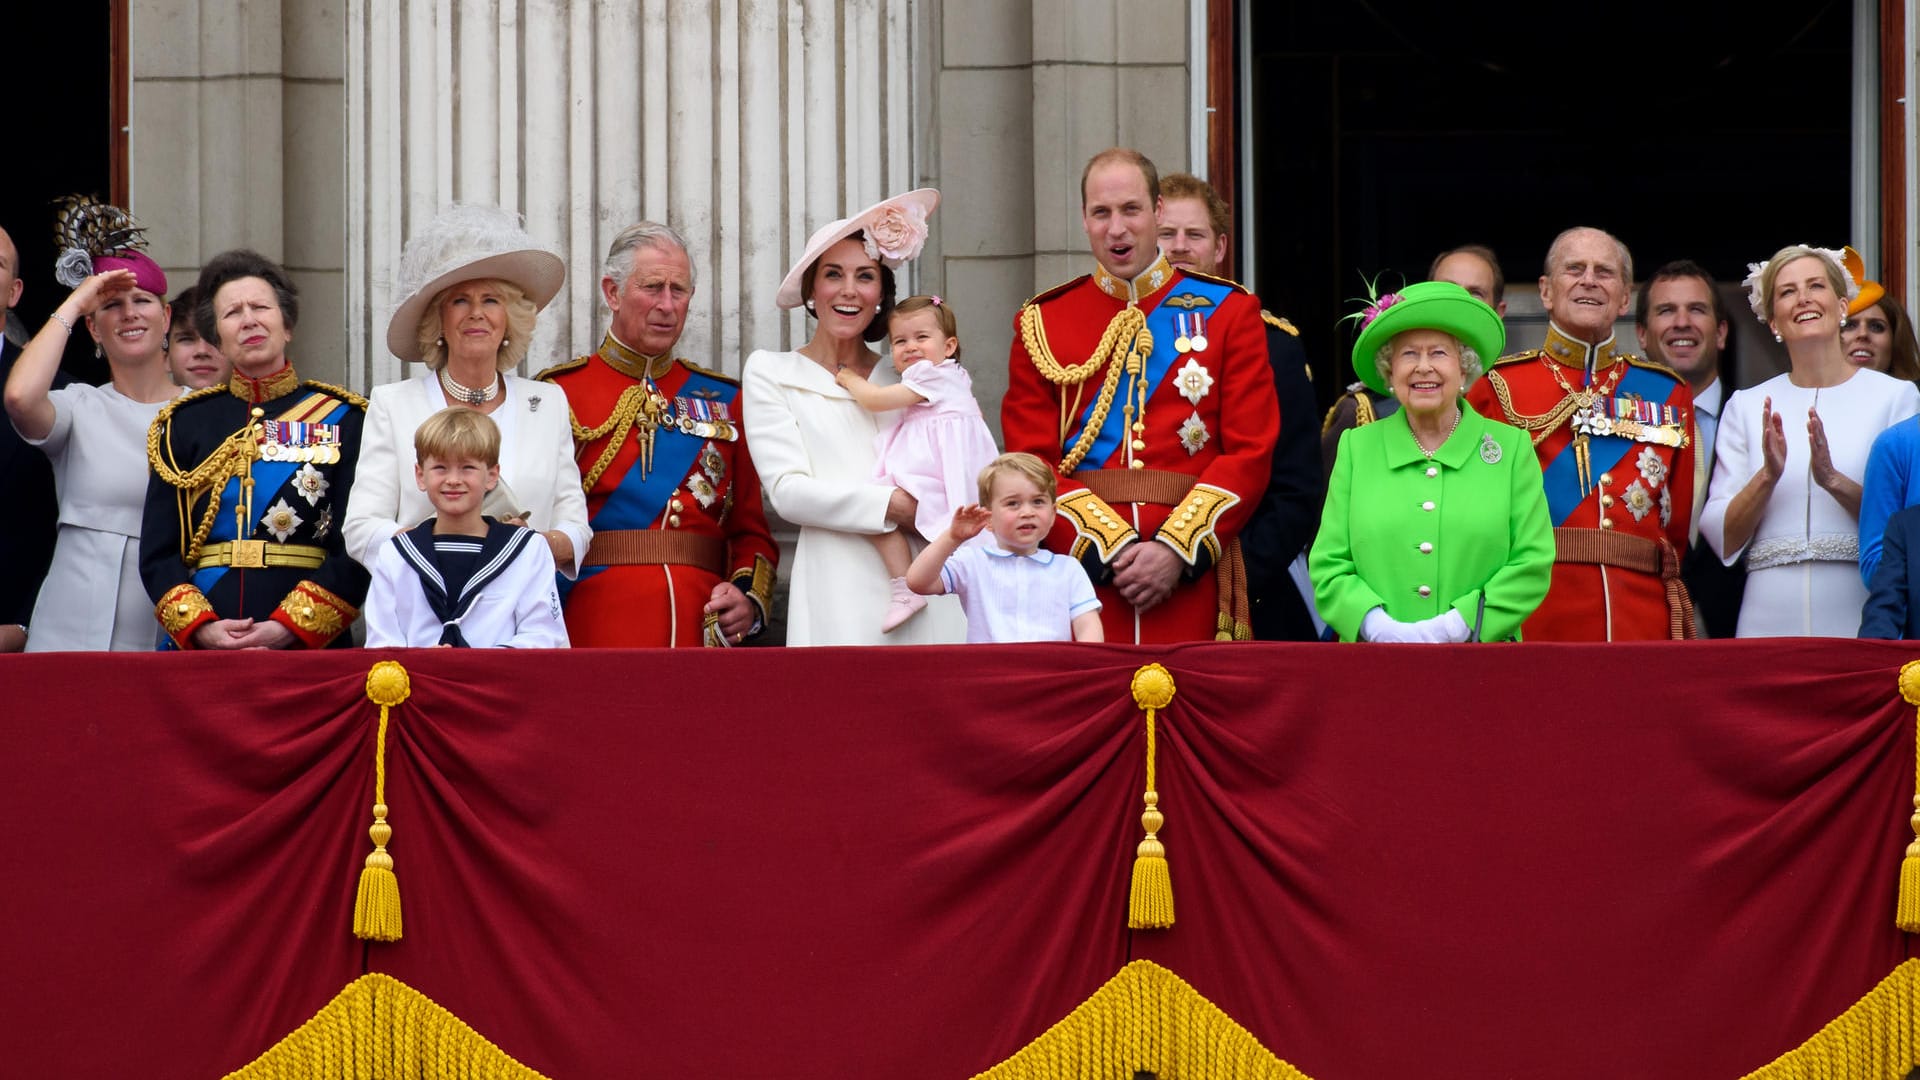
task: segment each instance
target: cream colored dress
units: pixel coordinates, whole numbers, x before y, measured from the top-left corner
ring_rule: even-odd
[[[886,572],[868,536],[888,530],[885,513],[893,487],[874,481],[875,439],[885,414],[867,413],[823,368],[798,352],[754,351],[746,361],[743,379],[743,406],[748,442],[769,511],[801,529],[791,565],[786,639],[788,645],[930,644],[963,642],[966,635],[965,618],[952,596],[930,597],[928,608],[888,635],[879,630],[889,596]],[[872,378],[877,385],[898,382],[890,364],[876,364]]]

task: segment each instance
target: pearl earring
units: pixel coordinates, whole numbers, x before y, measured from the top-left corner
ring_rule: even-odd
[[[510,338],[503,335],[502,343],[502,347],[505,347],[511,344]]]
[[[443,336],[436,339],[436,345],[440,347],[445,347],[446,342]]]
[[[1773,336],[1774,340],[1778,343],[1783,343],[1783,337],[1780,333],[1776,332]]]
[[[803,305],[806,311],[810,315],[815,315],[815,306],[813,301],[809,299]]]

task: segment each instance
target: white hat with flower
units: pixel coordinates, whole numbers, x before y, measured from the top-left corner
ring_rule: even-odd
[[[889,268],[897,270],[920,253],[927,236],[927,218],[939,203],[940,193],[934,188],[919,188],[884,200],[855,215],[829,223],[811,235],[803,252],[783,280],[776,295],[776,303],[783,308],[794,308],[803,304],[803,278],[809,268],[834,244],[858,232],[864,233],[864,246],[868,255]]]
[[[543,247],[526,232],[517,213],[497,206],[455,203],[447,206],[404,246],[398,269],[396,291],[402,298],[390,320],[386,339],[391,353],[406,361],[421,360],[418,326],[429,304],[446,288],[467,281],[493,279],[508,281],[525,292],[537,309],[543,309],[557,294],[565,278],[565,265],[559,256]]]

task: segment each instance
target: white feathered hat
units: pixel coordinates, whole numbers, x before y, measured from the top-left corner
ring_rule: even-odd
[[[566,276],[561,257],[538,245],[522,226],[519,215],[495,206],[456,203],[449,205],[405,245],[400,261],[395,290],[403,297],[389,322],[386,341],[391,352],[405,361],[421,360],[418,326],[427,306],[445,288],[470,280],[503,280],[520,287],[540,310],[556,296]]]

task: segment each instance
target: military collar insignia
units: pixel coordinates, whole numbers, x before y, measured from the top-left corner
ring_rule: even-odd
[[[670,353],[650,356],[638,352],[623,343],[609,330],[597,355],[613,369],[636,380],[645,379],[657,380],[665,375],[674,362]]]
[[[1591,369],[1597,371],[1608,367],[1621,357],[1616,352],[1616,337],[1612,335],[1598,345],[1590,345],[1567,334],[1551,322],[1542,350],[1543,354],[1565,366],[1582,369],[1588,368],[1589,351],[1592,355]]]
[[[1157,291],[1173,279],[1174,269],[1163,254],[1158,256],[1152,264],[1130,282],[1120,279],[1097,263],[1092,276],[1096,287],[1113,298],[1129,303],[1137,303]]]
[[[288,364],[261,379],[250,378],[236,370],[231,373],[227,385],[228,391],[235,397],[252,404],[273,400],[288,395],[298,388],[300,381],[292,365]]]

